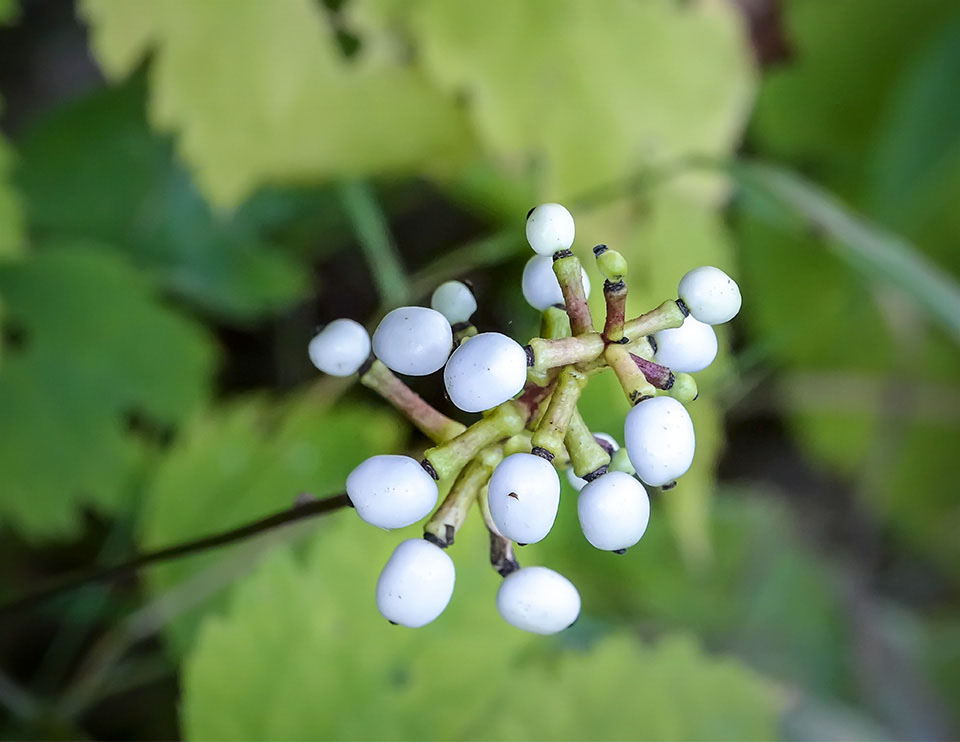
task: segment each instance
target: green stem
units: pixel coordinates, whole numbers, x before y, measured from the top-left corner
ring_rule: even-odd
[[[566,366],[559,374],[557,385],[543,418],[538,425],[532,439],[533,448],[535,453],[540,449],[548,454],[550,460],[560,453],[569,422],[576,408],[576,405],[586,381],[586,376],[571,366]]]
[[[457,533],[464,522],[471,506],[478,496],[480,491],[504,456],[504,445],[493,445],[486,448],[481,452],[463,468],[443,502],[424,527],[424,537],[443,548],[453,545]]]
[[[533,354],[534,360],[533,371],[539,372],[558,367],[595,360],[602,355],[604,348],[604,341],[601,335],[595,332],[590,332],[579,336],[554,339],[540,338],[531,339],[528,345]]]
[[[429,449],[424,454],[424,464],[433,477],[439,481],[447,481],[457,473],[484,448],[493,443],[521,432],[525,426],[528,418],[526,409],[516,401],[508,401],[495,408],[486,416],[472,425],[459,435],[439,445]]]
[[[607,345],[604,356],[608,364],[614,371],[628,400],[633,405],[645,398],[656,395],[656,390],[646,379],[623,345]]]
[[[565,443],[575,474],[579,477],[584,477],[610,465],[611,457],[597,441],[583,419],[579,410],[575,409],[568,426],[565,438]]]
[[[686,317],[686,313],[675,300],[668,300],[656,308],[638,317],[625,322],[623,330],[625,335],[633,340],[642,336],[646,336],[662,330],[680,327]]]
[[[379,360],[374,360],[367,370],[361,374],[360,380],[363,385],[375,391],[409,419],[417,428],[433,441],[440,443],[451,439],[466,431],[466,426],[442,414],[414,392]]]
[[[477,499],[477,503],[488,531],[490,544],[489,558],[491,564],[500,575],[504,577],[521,568],[515,556],[512,542],[501,534],[493,521],[489,508],[487,487],[484,485]]]

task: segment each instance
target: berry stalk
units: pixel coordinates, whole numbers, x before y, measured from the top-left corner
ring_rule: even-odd
[[[675,376],[669,368],[632,354],[629,355],[649,383],[656,388],[660,390],[670,390],[674,386],[675,380]]]
[[[579,335],[554,339],[546,338],[532,338],[527,346],[532,354],[533,358],[532,369],[537,372],[568,365],[591,361],[598,358],[602,355],[605,344],[601,334],[594,332]]]
[[[582,269],[579,259],[568,250],[561,250],[553,255],[553,269],[561,289],[572,332],[575,335],[593,332],[594,328],[582,280]]]
[[[492,443],[512,436],[522,431],[528,419],[525,408],[516,402],[508,401],[493,409],[490,414],[475,423],[456,437],[427,450],[424,455],[423,466],[438,481],[447,481],[457,473],[484,448]]]
[[[565,443],[575,474],[579,477],[590,479],[589,475],[599,472],[610,464],[611,458],[607,452],[597,441],[593,434],[589,429],[578,409],[574,410],[569,422],[565,438]]]
[[[504,445],[492,445],[484,449],[463,468],[443,502],[424,527],[424,537],[444,549],[453,544],[457,533],[467,517],[468,511],[504,455]]]
[[[533,451],[539,455],[547,454],[548,460],[552,460],[561,450],[570,420],[574,412],[587,377],[572,366],[566,366],[559,374],[557,385],[543,418],[538,425],[532,439]]]
[[[620,342],[624,335],[624,328],[627,293],[627,287],[625,279],[621,278],[615,282],[605,280],[603,289],[606,307],[606,315],[603,336],[607,342]]]
[[[676,328],[682,325],[687,313],[676,300],[668,300],[656,308],[625,323],[624,328],[624,334],[633,340],[662,330]]]
[[[455,438],[466,430],[466,426],[444,415],[414,392],[379,360],[375,360],[359,377],[362,384],[376,392],[410,420],[418,429],[433,441],[439,443]]]
[[[614,371],[629,402],[634,405],[645,398],[656,395],[656,390],[646,379],[624,346],[615,344],[606,346],[604,356],[608,364]]]

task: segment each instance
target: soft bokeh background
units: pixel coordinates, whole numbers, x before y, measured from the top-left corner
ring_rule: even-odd
[[[93,586],[1,618],[0,731],[4,738],[765,739],[944,739],[960,734],[960,292],[960,13],[952,0],[494,0],[0,0],[0,300],[3,334],[0,368],[0,597],[9,601],[64,574],[232,527],[289,506],[299,493],[336,494],[351,468],[373,452],[421,451],[426,441],[363,388],[316,375],[304,350],[317,325],[343,315],[373,325],[391,305],[422,301],[446,277],[472,278],[480,300],[479,325],[527,340],[538,320],[519,295],[524,213],[537,201],[562,200],[577,217],[577,248],[598,287],[588,248],[603,241],[630,256],[632,314],[675,296],[677,278],[694,265],[718,264],[741,281],[745,309],[721,334],[721,358],[699,378],[697,462],[675,490],[656,496],[648,535],[623,558],[593,550],[580,535],[569,495],[552,536],[519,556],[569,575],[584,596],[582,620],[557,638],[529,637],[499,621],[482,528],[471,522],[452,549],[459,584],[448,612],[419,632],[388,626],[372,605],[376,573],[403,533],[379,533],[345,512],[144,572],[109,588]],[[621,437],[626,404],[611,378],[597,378],[582,406],[590,426]],[[414,385],[443,406],[435,378]]]

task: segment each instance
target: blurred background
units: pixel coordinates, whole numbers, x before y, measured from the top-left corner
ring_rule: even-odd
[[[174,739],[949,739],[960,733],[960,290],[960,8],[949,0],[530,0],[523,2],[464,0],[0,0],[0,598],[6,603],[72,573],[227,529],[289,507],[299,493],[338,494],[349,470],[372,453],[422,451],[427,441],[352,380],[321,378],[307,361],[306,344],[319,325],[345,315],[372,326],[393,305],[422,302],[447,277],[471,278],[479,300],[478,326],[528,340],[539,322],[520,294],[526,210],[540,201],[563,201],[577,218],[577,251],[599,287],[589,248],[604,241],[631,259],[631,316],[676,296],[677,279],[697,264],[719,265],[740,281],[745,308],[722,332],[719,361],[698,377],[696,464],[674,491],[656,495],[646,537],[623,557],[593,550],[580,534],[569,490],[551,536],[519,552],[522,564],[546,564],[571,578],[584,597],[581,621],[556,638],[526,636],[498,619],[483,527],[471,522],[452,548],[458,587],[445,615],[417,632],[387,625],[373,606],[375,576],[403,533],[379,533],[345,511],[0,615],[0,733],[5,738]],[[612,377],[592,381],[580,408],[591,427],[621,437],[626,404]],[[414,379],[414,387],[449,413],[437,379]]]

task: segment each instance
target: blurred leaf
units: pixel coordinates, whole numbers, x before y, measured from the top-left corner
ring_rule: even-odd
[[[960,342],[960,284],[928,259],[907,241],[874,225],[852,213],[821,188],[782,168],[760,163],[737,162],[728,169],[742,185],[759,189],[801,214],[807,220],[809,227],[829,238],[826,243],[843,259],[855,267],[866,272],[869,278],[878,278],[891,283],[902,290],[934,319],[941,323]]]
[[[350,514],[322,526],[301,564],[286,551],[275,554],[236,592],[227,615],[209,619],[185,665],[183,722],[188,739],[330,738],[335,739],[712,739],[771,738],[776,732],[777,696],[762,680],[732,661],[711,659],[686,637],[674,636],[647,647],[622,634],[603,639],[590,649],[564,649],[557,639],[531,636],[506,625],[496,614],[494,596],[499,578],[486,563],[486,536],[474,518],[451,551],[458,563],[457,588],[449,608],[434,624],[416,631],[388,625],[375,610],[373,595],[377,572],[401,534],[379,535]]]
[[[533,175],[541,194],[563,199],[631,176],[643,168],[672,161],[685,154],[728,152],[737,139],[752,99],[753,77],[747,44],[735,8],[725,3],[676,4],[662,1],[641,3],[618,0],[605,2],[603,12],[576,0],[510,3],[491,14],[486,3],[470,2],[373,0],[349,6],[363,27],[398,26],[412,39],[424,70],[450,95],[466,96],[470,117],[482,142],[511,172]]]
[[[0,0],[0,24],[12,23],[16,18],[19,10],[16,0]]]
[[[291,506],[299,494],[325,495],[342,492],[347,474],[368,455],[396,451],[408,429],[391,412],[354,403],[330,408],[330,401],[315,394],[299,394],[280,402],[263,397],[250,398],[195,420],[180,437],[160,466],[148,490],[142,514],[140,542],[143,549],[155,548],[231,528]],[[223,554],[212,553],[165,565],[150,572],[147,582],[152,590],[160,594],[221,559]],[[202,613],[219,608],[221,602],[205,602],[200,609],[172,623],[168,635],[179,650],[187,647]]]
[[[954,401],[960,391],[957,280],[960,270],[960,220],[953,205],[960,194],[960,168],[954,71],[960,64],[960,15],[955,4],[938,0],[910,9],[893,0],[852,0],[842,3],[792,3],[788,5],[797,62],[771,75],[762,92],[754,135],[766,156],[792,158],[871,221],[902,231],[905,240],[866,224],[804,185],[775,174],[765,182],[805,213],[801,221],[771,217],[769,195],[748,192],[740,225],[746,318],[773,355],[769,361],[790,375],[822,380],[800,396],[786,389],[782,397],[789,420],[806,450],[847,478],[892,531],[956,577],[960,546],[953,535],[960,525],[953,452],[960,443],[960,425]],[[940,415],[924,415],[929,386],[942,392]],[[827,253],[818,234],[789,228],[809,226],[809,216],[830,237]],[[916,306],[935,316],[948,331],[926,325]],[[834,378],[862,379],[862,384],[836,389],[829,385]],[[844,404],[823,404],[838,395],[845,388]],[[910,303],[890,286],[906,289]]]
[[[214,215],[173,157],[169,144],[149,130],[144,112],[146,90],[138,78],[124,86],[98,91],[53,113],[29,130],[23,141],[19,180],[28,206],[30,223],[39,240],[87,237],[121,249],[149,270],[164,287],[207,309],[239,320],[284,308],[307,291],[306,270],[264,235],[270,219],[256,210],[256,202],[233,215]]]
[[[19,197],[9,182],[9,176],[13,163],[13,154],[4,139],[0,137],[0,262],[10,257],[22,254],[24,246],[24,229],[22,209],[22,205]]]
[[[464,121],[454,104],[440,96],[411,70],[393,66],[364,49],[348,61],[342,58],[335,38],[319,4],[308,0],[268,3],[257,0],[239,0],[229,3],[199,3],[171,0],[133,6],[123,0],[85,0],[80,9],[92,27],[92,44],[106,74],[114,79],[127,75],[152,46],[150,119],[160,130],[178,132],[177,146],[205,193],[218,205],[235,205],[262,182],[316,179],[394,171],[438,170],[458,159],[468,141]]]
[[[0,269],[0,289],[6,305],[5,331],[11,340],[0,378],[0,517],[35,537],[69,536],[77,530],[80,507],[108,510],[118,505],[138,447],[135,429],[173,426],[194,411],[206,397],[215,359],[211,342],[196,326],[157,302],[142,277],[114,255],[82,245],[65,249],[51,249]]]

